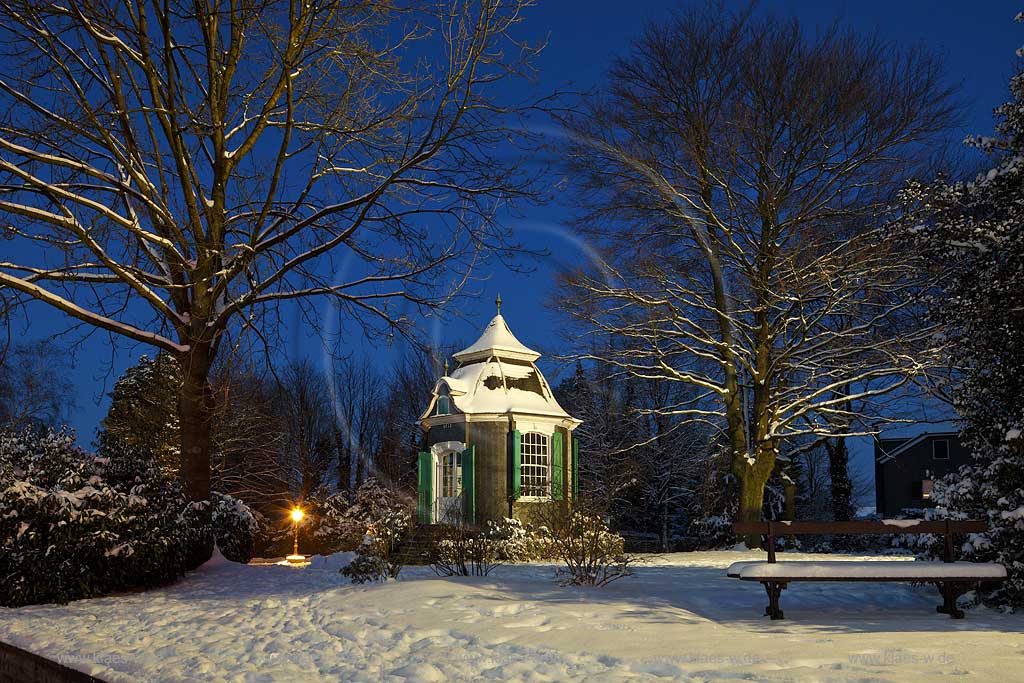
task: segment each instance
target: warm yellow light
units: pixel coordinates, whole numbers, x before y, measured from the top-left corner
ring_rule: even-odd
[[[304,515],[303,510],[296,508],[291,511],[291,518],[296,522],[301,521]]]

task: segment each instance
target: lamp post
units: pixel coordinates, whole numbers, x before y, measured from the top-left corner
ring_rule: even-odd
[[[296,507],[291,511],[290,515],[294,523],[294,539],[293,554],[288,556],[286,558],[289,563],[301,563],[305,562],[306,558],[298,553],[298,534],[299,524],[305,515],[301,509]]]

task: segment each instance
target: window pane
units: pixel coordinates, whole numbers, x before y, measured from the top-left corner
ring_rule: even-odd
[[[933,442],[933,459],[940,460],[944,460],[949,458],[948,444],[948,440],[937,440]]]
[[[521,445],[521,477],[522,495],[544,497],[549,495],[548,485],[549,479],[548,474],[549,464],[548,437],[542,434],[531,432],[523,434]]]

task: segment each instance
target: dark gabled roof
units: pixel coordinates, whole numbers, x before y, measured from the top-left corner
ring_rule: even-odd
[[[882,451],[881,457],[876,458],[878,463],[884,463],[890,461],[911,448],[931,438],[942,437],[946,438],[959,436],[958,432],[952,431],[944,431],[942,432],[924,432],[916,436],[907,438],[894,448],[888,451]],[[875,445],[882,441],[894,441],[894,439],[879,439]]]

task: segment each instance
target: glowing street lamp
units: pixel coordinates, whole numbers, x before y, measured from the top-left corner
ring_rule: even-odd
[[[306,561],[306,557],[298,553],[298,532],[299,524],[304,516],[304,512],[299,508],[297,507],[292,509],[290,515],[294,523],[294,539],[293,554],[286,557],[288,563],[302,563]]]

